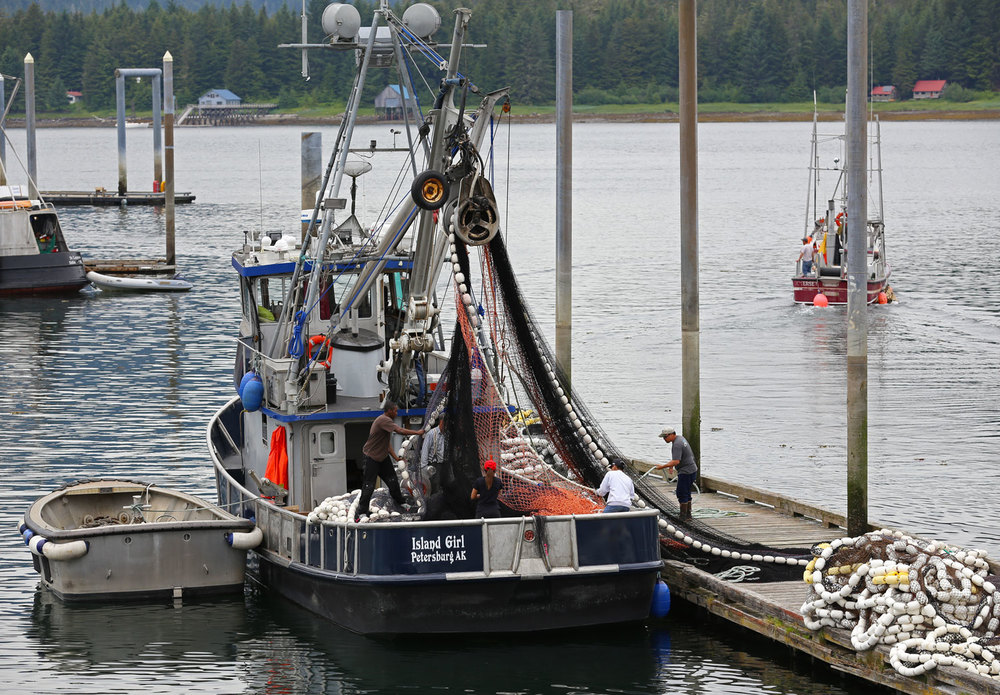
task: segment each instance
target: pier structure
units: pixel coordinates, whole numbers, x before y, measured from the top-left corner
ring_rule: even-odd
[[[177,121],[177,125],[206,125],[217,126],[246,125],[262,118],[277,107],[277,103],[260,103],[258,104],[208,105],[188,105]]]
[[[997,681],[987,676],[978,676],[956,666],[939,666],[919,676],[902,675],[889,662],[890,645],[880,644],[867,651],[858,651],[852,646],[851,631],[837,628],[808,629],[802,612],[803,604],[810,598],[807,584],[802,577],[778,581],[762,581],[753,571],[761,569],[751,562],[717,574],[701,569],[698,560],[710,557],[700,550],[687,549],[693,563],[666,557],[661,574],[673,597],[697,613],[749,630],[767,641],[793,650],[796,656],[807,658],[834,670],[877,685],[913,695],[984,695],[1000,691]],[[811,504],[768,491],[707,476],[700,477],[700,492],[694,500],[695,519],[725,534],[778,549],[810,546],[848,536],[848,517]],[[635,459],[631,463],[636,470],[648,469],[652,463]],[[892,528],[884,524],[868,523],[864,532]],[[650,476],[656,486],[670,491],[670,482]],[[989,560],[991,574],[1000,574],[1000,565]]]

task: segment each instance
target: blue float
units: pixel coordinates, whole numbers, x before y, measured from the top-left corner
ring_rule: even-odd
[[[241,380],[237,389],[239,395],[242,399],[244,389],[247,383],[255,378],[260,378],[255,371],[249,371],[244,374]]]
[[[664,581],[658,581],[654,589],[654,593],[651,608],[651,614],[657,618],[663,618],[669,613],[671,602],[670,590]]]
[[[247,381],[242,390],[241,399],[242,404],[245,410],[252,412],[257,411],[261,406],[263,401],[264,389],[263,384],[259,376],[254,374],[253,378]]]

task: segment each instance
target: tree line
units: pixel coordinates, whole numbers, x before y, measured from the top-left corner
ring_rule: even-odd
[[[68,110],[67,90],[81,90],[86,109],[103,110],[115,107],[114,69],[159,67],[166,50],[174,57],[174,87],[178,104],[192,103],[208,89],[228,88],[247,102],[276,102],[283,108],[345,102],[350,91],[354,54],[313,51],[310,81],[300,78],[300,52],[276,46],[301,40],[298,10],[246,3],[192,8],[173,0],[164,5],[152,0],[142,10],[122,2],[99,11],[42,10],[36,2],[20,10],[0,9],[0,71],[9,77],[22,75],[24,55],[30,52],[35,60],[36,100],[40,111]],[[462,70],[487,90],[510,85],[515,102],[541,106],[555,101],[555,14],[557,9],[573,9],[574,99],[581,104],[649,104],[677,102],[677,2],[662,0],[464,0],[473,13],[467,41],[488,46],[464,51]],[[823,102],[843,102],[846,79],[847,21],[845,0],[701,0],[697,3],[699,100],[706,102],[798,102],[810,100],[815,90]],[[918,79],[944,79],[970,94],[1000,89],[1000,0],[872,0],[869,7],[869,60],[872,85],[893,85],[907,99]],[[309,42],[322,42],[321,16],[327,0],[307,0]],[[148,81],[128,85],[128,105],[148,111],[151,95]],[[378,71],[366,85],[365,104],[386,85],[398,81],[394,71]],[[454,5],[431,0],[443,18],[437,40],[449,42]],[[364,24],[369,24],[378,0],[356,0]],[[420,65],[416,83],[437,84],[434,70]],[[21,97],[13,109],[24,112]]]

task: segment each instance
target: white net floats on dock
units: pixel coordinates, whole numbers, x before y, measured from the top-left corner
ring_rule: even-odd
[[[801,610],[806,627],[814,631],[827,627],[851,630],[852,645],[861,652],[881,644],[890,645],[890,664],[903,676],[918,676],[938,666],[954,666],[1000,682],[1000,603],[984,552],[911,538],[899,532],[882,530],[854,538],[842,538],[817,547],[818,555],[805,567],[804,578],[809,587],[809,596]]]

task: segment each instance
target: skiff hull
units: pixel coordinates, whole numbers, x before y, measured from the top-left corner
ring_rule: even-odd
[[[127,480],[79,481],[37,499],[26,512],[20,531],[32,554],[33,565],[43,584],[63,601],[144,600],[241,591],[244,583],[247,550],[234,547],[232,537],[252,536],[253,523],[233,516],[201,499],[185,493]]]

